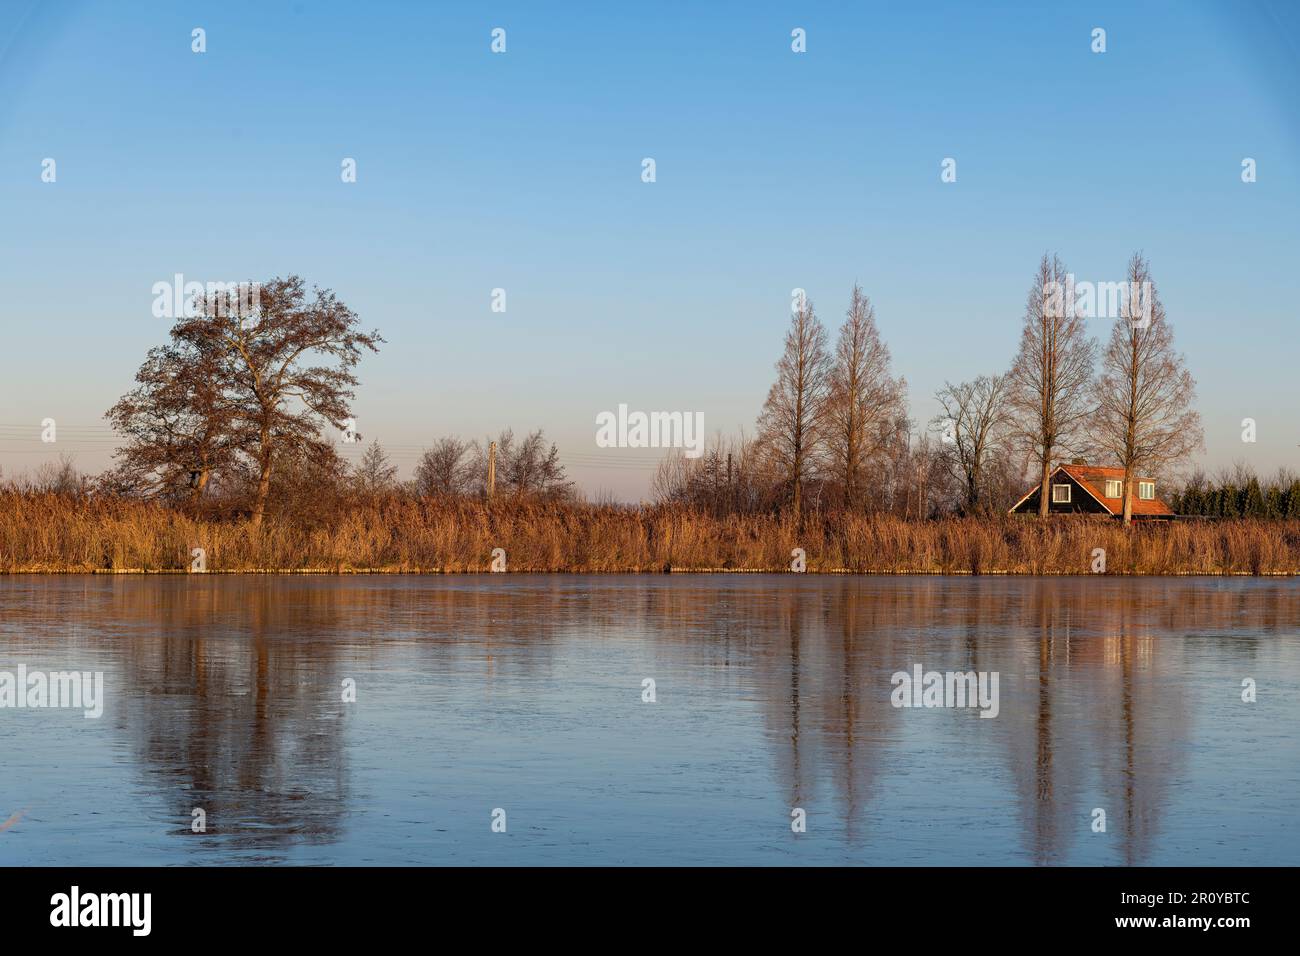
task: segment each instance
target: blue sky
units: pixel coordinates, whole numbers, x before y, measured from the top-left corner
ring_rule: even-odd
[[[942,383],[1006,369],[1017,346],[1024,301],[1039,255],[1055,250],[1080,280],[1117,281],[1131,252],[1145,252],[1198,388],[1210,469],[1240,460],[1264,471],[1300,464],[1297,372],[1300,14],[1288,3],[755,4],[69,3],[0,3],[0,308],[5,363],[0,378],[0,465],[8,475],[67,452],[88,470],[105,466],[112,445],[101,414],[127,388],[147,348],[164,340],[168,323],[151,315],[152,283],[172,278],[261,279],[293,272],[335,291],[389,342],[362,362],[356,412],[362,434],[383,440],[405,472],[436,437],[546,427],[584,488],[634,499],[646,492],[652,454],[595,447],[595,414],[618,408],[703,411],[708,432],[753,429],[789,319],[790,289],[805,287],[833,332],[856,280],[869,296],[920,425],[937,411],[931,396]],[[58,421],[58,443],[37,441],[44,417]],[[507,30],[507,53],[489,51],[492,28]],[[957,159],[957,183],[939,181],[944,157]],[[207,30],[207,53],[191,53],[192,28]],[[1258,442],[1241,442],[1242,418],[1258,421]],[[790,51],[793,28],[807,30],[807,54]],[[1242,158],[1257,160],[1258,182],[1241,182]],[[57,183],[40,182],[43,158],[57,160]],[[340,181],[343,158],[357,159],[357,183]],[[1107,52],[1090,51],[1093,27],[1107,30]],[[506,313],[488,308],[495,287],[507,289]],[[657,182],[641,182],[642,158],[656,160]]]

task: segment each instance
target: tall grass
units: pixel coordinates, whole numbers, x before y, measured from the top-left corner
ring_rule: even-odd
[[[1110,519],[1010,517],[911,521],[889,516],[836,513],[811,516],[801,530],[789,515],[715,517],[678,507],[622,508],[608,505],[450,502],[395,496],[341,509],[329,522],[305,523],[270,518],[258,532],[241,520],[197,519],[155,503],[0,490],[0,572],[183,571],[190,567],[192,548],[203,548],[208,571],[298,571],[487,572],[494,547],[506,549],[508,571],[647,572],[707,570],[786,571],[795,547],[806,550],[808,572],[1093,574],[1095,549],[1104,549],[1106,574],[1300,574],[1300,521],[1232,520],[1137,524],[1127,529]]]

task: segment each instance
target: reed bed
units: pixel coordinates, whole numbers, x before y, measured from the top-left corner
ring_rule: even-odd
[[[342,508],[329,521],[301,522],[271,518],[258,530],[241,519],[200,519],[155,503],[3,490],[0,494],[0,572],[183,572],[190,569],[192,548],[203,548],[208,572],[488,572],[495,547],[506,550],[508,572],[789,571],[794,548],[804,548],[808,573],[1092,574],[1096,548],[1105,550],[1105,573],[1139,575],[1300,574],[1300,521],[1227,520],[1137,524],[1129,528],[1109,519],[1012,517],[906,520],[894,516],[837,513],[808,516],[801,528],[790,515],[712,515],[671,507],[624,508],[598,505],[424,500],[399,496]]]

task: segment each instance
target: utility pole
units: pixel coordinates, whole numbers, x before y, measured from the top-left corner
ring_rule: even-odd
[[[497,443],[493,440],[489,445],[487,484],[487,496],[489,500],[493,498],[495,487],[495,475]]]

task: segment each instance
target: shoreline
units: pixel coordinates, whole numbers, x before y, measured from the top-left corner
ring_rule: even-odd
[[[414,568],[356,568],[214,569],[198,572],[181,569],[38,569],[27,568],[15,570],[0,570],[0,577],[72,575],[99,576],[230,576],[234,575],[339,576],[454,576],[475,577],[493,574],[520,576],[559,575],[610,576],[735,575],[830,576],[890,577],[911,576],[940,577],[1071,577],[1129,578],[1234,577],[1287,578],[1300,576],[1300,570],[1244,571],[1240,570],[1200,571],[1195,570],[1155,572],[1135,571],[1092,572],[1088,571],[948,570],[860,570],[837,568],[794,572],[787,569],[743,568],[672,568],[661,570],[639,570],[533,569],[502,572]]]
[[[720,514],[674,506],[619,507],[581,503],[437,501],[395,495],[343,506],[318,516],[275,516],[260,527],[211,515],[192,515],[154,503],[99,497],[76,498],[0,490],[0,574],[475,574],[498,573],[619,574],[788,574],[974,575],[1244,576],[1294,577],[1300,574],[1300,520],[1247,519],[1124,524],[1099,518],[1002,516],[913,519],[882,513],[816,512],[799,519],[784,513]]]

